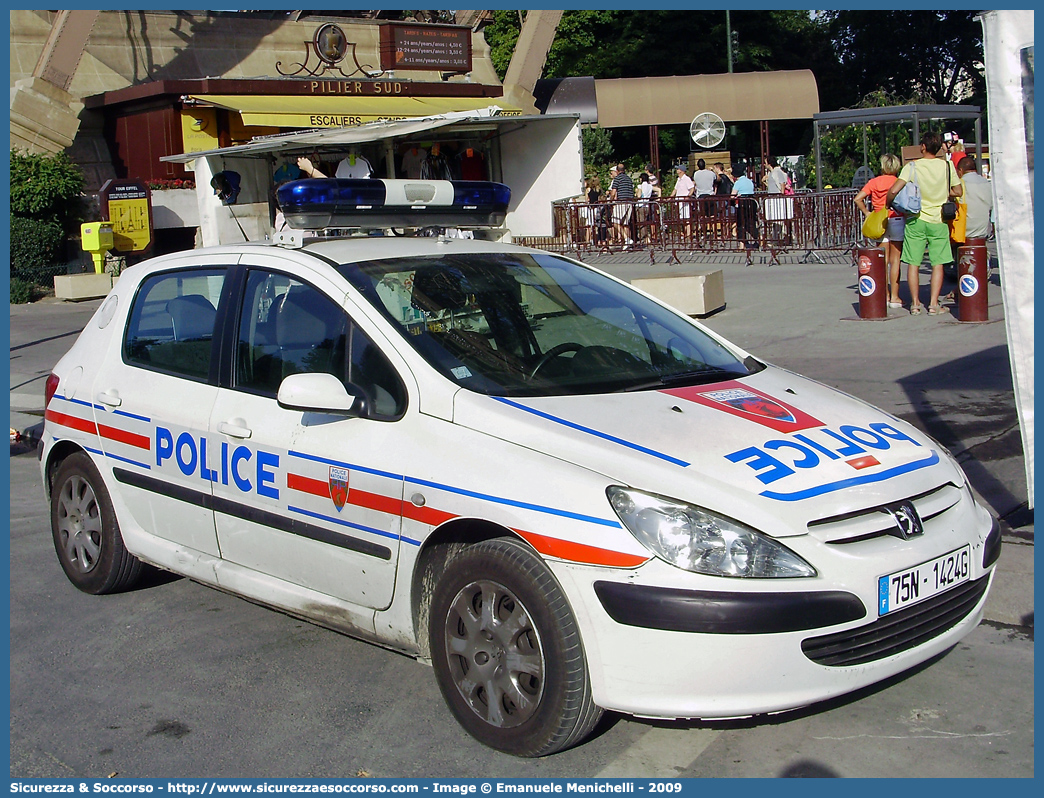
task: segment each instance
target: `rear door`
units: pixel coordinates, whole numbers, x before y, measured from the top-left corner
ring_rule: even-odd
[[[217,393],[217,329],[222,295],[235,256],[193,256],[182,261],[189,265],[145,277],[133,299],[124,333],[96,372],[92,397],[103,452],[121,486],[116,498],[125,503],[134,521],[146,531],[189,548],[215,556],[219,553],[210,502],[213,451],[208,450],[206,432]]]

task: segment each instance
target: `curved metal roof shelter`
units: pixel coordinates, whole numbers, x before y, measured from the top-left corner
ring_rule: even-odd
[[[534,93],[541,111],[551,113],[578,113],[583,123],[595,123],[604,128],[637,126],[688,125],[697,113],[713,112],[729,123],[734,122],[809,119],[819,112],[818,86],[811,70],[781,71],[612,79],[572,78],[539,81]]]

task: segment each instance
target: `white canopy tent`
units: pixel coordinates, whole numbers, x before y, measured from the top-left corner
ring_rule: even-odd
[[[984,48],[989,115],[991,169],[995,214],[999,221],[997,239],[1005,317],[1016,404],[1024,448],[1030,509],[1034,503],[1034,248],[1033,199],[1034,98],[1033,85],[1034,11],[1029,10],[983,12],[980,16],[984,30]]]

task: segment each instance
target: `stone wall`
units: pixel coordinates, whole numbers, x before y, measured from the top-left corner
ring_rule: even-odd
[[[155,80],[214,78],[278,78],[277,62],[286,73],[306,58],[306,42],[310,42],[317,27],[324,21],[335,21],[355,45],[359,64],[379,69],[378,24],[374,21],[313,16],[297,21],[206,12],[148,10],[144,11],[104,11],[99,14],[68,92],[78,98]],[[10,76],[12,88],[17,80],[31,77],[49,32],[54,12],[38,10],[14,10],[10,12],[11,33]],[[473,82],[500,86],[482,33],[473,33]],[[438,72],[407,72],[396,77],[417,81],[442,82]]]

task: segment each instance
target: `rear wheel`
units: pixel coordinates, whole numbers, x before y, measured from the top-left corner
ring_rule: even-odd
[[[139,579],[143,564],[126,550],[108,492],[94,464],[86,454],[79,452],[65,459],[58,469],[51,491],[51,521],[54,546],[63,569],[72,583],[82,591],[92,594],[105,594],[129,589]]]
[[[590,733],[603,711],[593,704],[585,657],[573,613],[552,574],[543,562],[522,544],[510,539],[496,539],[470,546],[449,562],[432,598],[429,630],[433,665],[442,693],[458,721],[472,736],[490,747],[519,756],[535,757],[550,754],[579,743]]]

